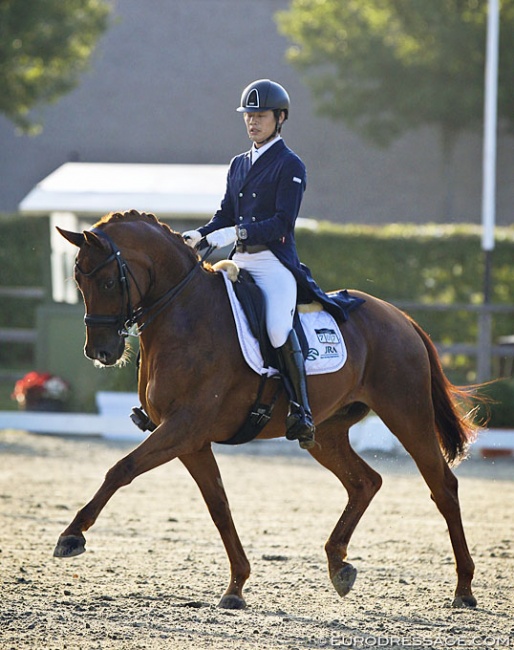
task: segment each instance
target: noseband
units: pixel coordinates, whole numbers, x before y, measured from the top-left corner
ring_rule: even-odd
[[[108,243],[110,248],[110,253],[108,257],[91,271],[86,272],[80,268],[79,263],[75,263],[76,270],[85,277],[92,277],[111,262],[115,261],[118,268],[118,280],[121,286],[122,298],[122,311],[117,315],[107,315],[85,314],[84,319],[86,327],[116,327],[119,336],[125,338],[130,335],[129,329],[146,315],[153,312],[144,323],[138,324],[135,336],[140,336],[142,332],[169,304],[186,286],[192,278],[199,265],[195,264],[183,279],[148,307],[141,306],[133,309],[128,275],[131,277],[141,297],[143,296],[135,278],[117,245],[110,236],[98,228],[90,230]]]

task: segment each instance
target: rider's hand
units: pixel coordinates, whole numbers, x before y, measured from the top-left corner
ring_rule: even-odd
[[[202,236],[200,232],[196,230],[191,230],[183,233],[182,235],[184,239],[186,244],[192,248],[194,248],[199,243],[202,238]]]
[[[215,231],[211,233],[206,236],[207,243],[215,248],[222,248],[230,244],[233,244],[236,238],[236,229],[234,225],[229,227],[223,228]]]

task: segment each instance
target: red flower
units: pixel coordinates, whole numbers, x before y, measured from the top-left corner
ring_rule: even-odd
[[[69,394],[70,389],[68,383],[58,377],[47,372],[41,373],[35,371],[31,371],[15,383],[14,390],[11,397],[21,404],[24,404],[27,400],[34,401],[41,399],[52,399],[58,401],[65,401]]]

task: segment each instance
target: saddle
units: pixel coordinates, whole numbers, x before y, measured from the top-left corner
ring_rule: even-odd
[[[277,351],[271,344],[266,327],[265,300],[262,292],[249,272],[243,269],[238,269],[237,278],[233,283],[235,293],[247,318],[251,332],[258,342],[265,366],[279,368],[279,361]],[[298,337],[305,360],[308,356],[309,346],[297,309],[294,314],[293,325]],[[214,268],[219,269],[218,264]]]

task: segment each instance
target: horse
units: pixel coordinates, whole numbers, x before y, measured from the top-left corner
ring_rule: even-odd
[[[230,567],[230,582],[218,605],[226,609],[241,609],[247,606],[242,592],[251,570],[233,521],[212,445],[228,440],[241,428],[258,394],[260,378],[242,357],[224,280],[216,270],[187,245],[181,235],[152,215],[133,211],[104,215],[91,230],[80,232],[58,231],[78,249],[73,275],[85,302],[86,356],[101,366],[117,365],[123,357],[128,327],[136,327],[140,342],[138,380],[140,403],[156,427],[141,444],[110,468],[94,497],[81,509],[59,537],[53,556],[65,559],[85,552],[85,532],[92,526],[111,497],[138,476],[177,457],[183,463],[198,486],[225,547]],[[478,428],[466,408],[471,388],[456,387],[445,376],[434,344],[418,324],[395,306],[363,292],[350,292],[366,301],[344,322],[338,322],[349,353],[343,368],[330,374],[308,376],[308,389],[317,432],[315,446],[306,452],[336,476],[347,491],[348,501],[325,546],[329,576],[338,595],[345,596],[353,587],[357,571],[347,560],[348,547],[353,531],[382,484],[381,476],[354,451],[349,442],[349,428],[373,410],[393,433],[413,459],[447,525],[455,559],[457,582],[452,603],[456,607],[475,607],[477,602],[471,590],[474,566],[467,544],[461,517],[457,479],[450,468],[462,459]],[[284,436],[288,402],[283,390],[259,439],[269,439]],[[270,380],[263,390],[268,397],[275,389]]]

